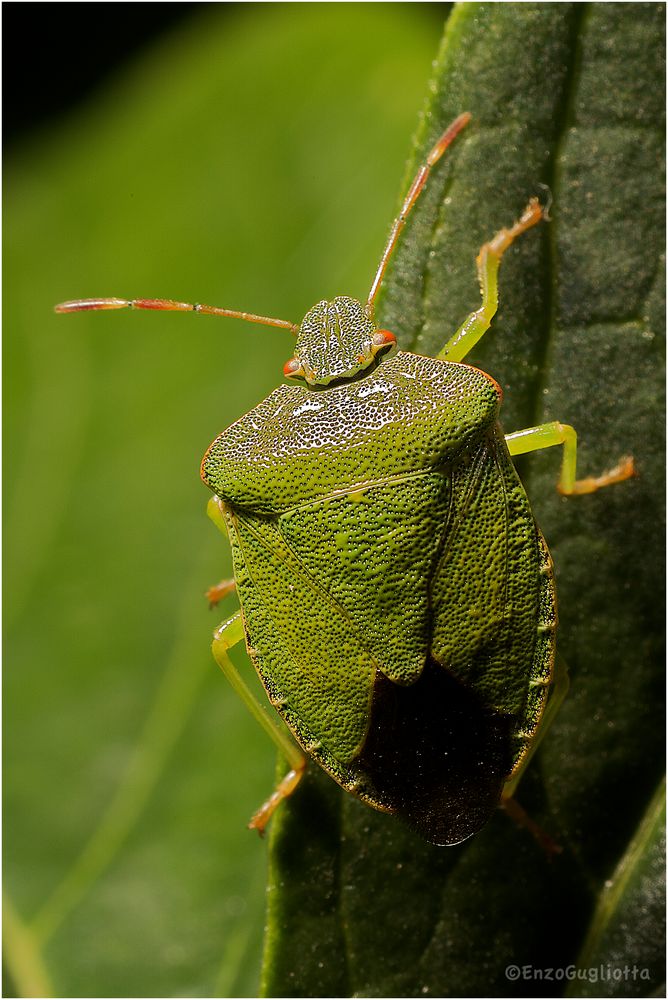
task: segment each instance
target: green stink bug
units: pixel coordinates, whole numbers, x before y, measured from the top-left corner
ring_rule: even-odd
[[[491,376],[461,362],[490,325],[498,303],[497,276],[502,255],[515,238],[545,217],[535,198],[517,222],[482,247],[477,262],[482,302],[433,359],[398,350],[394,336],[374,323],[374,302],[399,234],[432,169],[470,117],[464,113],[442,135],[415,176],[392,230],[365,303],[344,296],[315,304],[299,325],[254,314],[162,299],[92,299],[63,303],[57,311],[128,308],[198,311],[286,328],[296,335],[296,348],[283,373],[300,384],[282,386],[216,438],[202,460],[202,479],[214,492],[208,513],[231,541],[235,578],[210,590],[212,603],[236,586],[242,609],[214,633],[214,657],[258,720],[283,750],[292,769],[249,824],[262,832],[277,805],[298,785],[308,754],[343,787],[375,808],[398,814],[435,845],[457,844],[479,830],[502,799],[508,799],[560,699],[554,677],[556,602],[551,559],[510,456],[560,444],[564,447],[559,489],[566,494],[590,492],[634,474],[630,457],[601,477],[576,480],[576,435],[570,426],[555,422],[504,435],[497,421],[502,391]],[[271,701],[299,745],[270,722],[228,657],[228,650],[243,639]]]

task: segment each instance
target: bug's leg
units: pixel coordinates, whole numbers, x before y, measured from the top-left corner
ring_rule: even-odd
[[[208,599],[210,608],[214,607],[234,590],[236,586],[236,581],[232,579],[221,580],[218,584],[209,587],[204,596]],[[218,496],[214,495],[209,501],[207,505],[207,514],[222,533],[227,537],[227,530],[224,517],[224,507],[222,502]]]
[[[224,503],[215,493],[208,501],[206,511],[207,515],[226,538],[228,537],[227,528],[224,513]]]
[[[205,596],[209,603],[209,607],[213,608],[232,592],[236,587],[236,582],[234,578],[231,579],[225,579],[207,589]]]
[[[235,691],[240,697],[253,716],[286,758],[291,769],[269,798],[254,815],[248,825],[262,834],[270,818],[280,802],[294,791],[302,776],[306,765],[306,760],[287,732],[273,724],[229,657],[229,650],[244,639],[244,630],[241,611],[215,631],[212,647],[213,656]]]
[[[539,825],[513,797],[503,797],[499,806],[516,824],[529,832],[544,851],[548,859],[562,852],[563,848]]]
[[[517,455],[558,445],[563,445],[563,454],[561,470],[557,488],[562,495],[568,495],[592,493],[603,487],[621,482],[635,475],[634,462],[632,456],[624,456],[615,467],[596,477],[588,477],[576,480],[577,434],[571,426],[554,421],[506,435],[505,439],[511,456]]]
[[[527,829],[541,846],[548,857],[561,852],[561,847],[535,822],[514,797],[517,787],[539,745],[551,726],[568,692],[569,686],[568,670],[565,661],[557,655],[550,695],[542,719],[527,751],[522,758],[515,772],[504,786],[500,806],[518,825]]]
[[[254,814],[248,824],[248,828],[257,830],[260,836],[264,835],[265,829],[274,812],[281,802],[293,793],[303,776],[306,766],[306,759],[302,756],[300,766],[291,768],[279,783],[274,791],[258,810]]]
[[[544,211],[537,198],[532,198],[520,218],[508,229],[502,229],[487,243],[483,245],[476,260],[477,270],[482,299],[482,303],[479,309],[471,313],[437,356],[441,360],[456,362],[460,361],[467,355],[488,329],[498,307],[498,271],[503,254],[519,235],[536,224],[544,218]]]

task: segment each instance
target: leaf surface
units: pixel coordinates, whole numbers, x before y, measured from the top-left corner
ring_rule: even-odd
[[[262,989],[265,996],[563,996],[566,969],[578,960],[607,881],[627,851],[663,773],[663,234],[664,6],[655,4],[461,4],[450,14],[405,185],[439,134],[456,115],[467,109],[474,119],[437,168],[410,219],[384,284],[379,319],[408,348],[433,355],[479,301],[473,261],[482,242],[518,217],[530,196],[552,197],[551,222],[525,235],[504,258],[500,281],[501,307],[491,330],[468,359],[497,378],[505,392],[503,419],[506,432],[556,419],[577,427],[579,475],[598,474],[627,453],[635,456],[639,478],[588,497],[560,498],[554,489],[560,457],[555,448],[517,463],[555,561],[560,613],[559,649],[570,667],[571,693],[519,789],[519,801],[565,850],[550,864],[533,841],[499,812],[476,838],[450,849],[430,847],[397,822],[346,796],[315,770],[275,821],[271,839],[269,914]],[[643,957],[652,971],[645,995],[656,994],[664,933],[649,920]],[[636,940],[633,935],[597,943],[596,960],[634,964]]]

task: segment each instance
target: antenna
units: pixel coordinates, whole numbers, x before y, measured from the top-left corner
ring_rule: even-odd
[[[386,246],[380,261],[367,301],[367,312],[372,316],[375,299],[386,270],[388,262],[397,242],[400,233],[412,208],[425,185],[431,170],[460,131],[470,122],[471,115],[468,111],[459,115],[445,131],[434,146],[417,172],[407,194],[399,214],[395,220]]]
[[[239,319],[258,324],[286,329],[296,335],[299,329],[298,325],[282,320],[245,312],[232,310],[196,303],[187,303],[166,299],[137,299],[129,300],[117,298],[94,298],[75,300],[64,302],[55,306],[55,312],[60,313],[67,313],[81,311],[128,309],[176,311],[192,311],[209,315],[213,315]]]

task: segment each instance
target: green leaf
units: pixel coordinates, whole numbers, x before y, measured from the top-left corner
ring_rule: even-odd
[[[633,838],[610,880],[605,883],[577,964],[579,969],[590,974],[576,980],[567,995],[579,997],[600,996],[646,996],[650,987],[653,995],[659,996],[665,993],[665,967],[655,945],[665,933],[666,779],[660,783]],[[633,965],[628,964],[632,955]]]
[[[202,594],[231,570],[228,548],[204,514],[208,493],[198,478],[199,461],[212,438],[275,388],[292,347],[288,334],[205,317],[140,313],[53,315],[54,303],[83,295],[166,296],[252,310],[297,321],[320,298],[347,291],[362,295],[370,283],[442,18],[440,9],[406,5],[211,5],[152,48],[74,114],[6,156],[5,421],[5,862],[7,995],[162,996],[257,995],[264,916],[266,845],[245,825],[272,786],[273,750],[224,681],[209,652],[211,631],[234,607],[234,599],[212,614]],[[76,7],[62,6],[59,18],[76,17]]]
[[[490,332],[471,356],[471,362],[494,375],[505,391],[503,424],[507,432],[556,418],[578,428],[580,475],[599,473],[630,452],[637,459],[638,479],[588,497],[560,498],[554,489],[560,456],[554,451],[534,454],[519,467],[554,558],[560,607],[559,647],[572,673],[569,697],[518,790],[523,806],[564,848],[550,864],[527,834],[500,813],[473,839],[455,848],[436,848],[336,789],[324,775],[314,772],[274,821],[271,842],[269,913],[262,989],[265,996],[556,996],[567,991],[566,973],[591,935],[607,880],[626,853],[663,772],[663,295],[664,5],[655,4],[510,4],[459,4],[448,20],[406,182],[446,124],[466,109],[474,120],[439,165],[408,223],[383,289],[380,318],[411,349],[433,354],[479,302],[473,261],[482,242],[518,216],[530,196],[552,194],[552,222],[525,235],[504,258],[500,280],[501,308]],[[649,919],[642,957],[652,976],[640,986],[647,995],[659,995],[663,929]],[[619,934],[606,959],[615,965],[639,963],[636,936]]]

